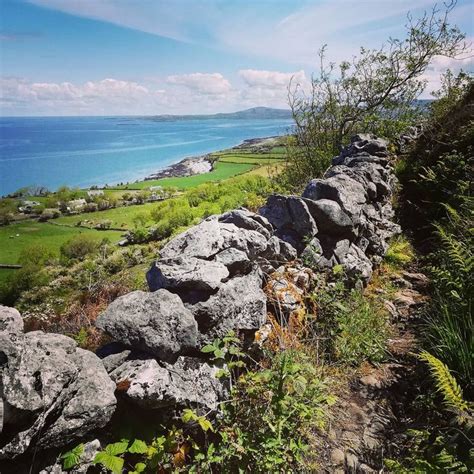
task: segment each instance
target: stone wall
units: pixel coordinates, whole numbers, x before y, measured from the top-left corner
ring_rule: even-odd
[[[115,407],[114,387],[119,384],[121,397],[131,404],[155,410],[192,404],[205,410],[215,410],[227,387],[215,377],[217,369],[199,352],[202,346],[233,330],[251,340],[266,322],[268,310],[276,301],[267,301],[267,294],[277,292],[286,296],[280,300],[283,314],[291,313],[298,305],[298,299],[309,285],[312,271],[325,271],[339,264],[344,270],[350,282],[367,284],[374,266],[380,262],[387,249],[388,239],[400,230],[393,222],[392,196],[394,180],[386,142],[369,135],[357,135],[334,161],[323,178],[310,181],[301,196],[272,195],[257,214],[241,209],[210,217],[171,240],[164,248],[146,276],[151,292],[136,291],[117,298],[97,320],[97,325],[117,342],[98,351],[101,361],[95,355],[76,348],[72,340],[64,336],[36,332],[24,334],[19,326],[12,329],[10,322],[19,318],[11,309],[0,308],[0,368],[4,431],[0,436],[0,458],[10,458],[36,447],[58,446],[82,437],[109,422]],[[284,266],[292,268],[283,279]],[[74,390],[80,381],[80,391]]]

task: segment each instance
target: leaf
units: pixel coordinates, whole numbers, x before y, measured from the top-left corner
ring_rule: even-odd
[[[103,465],[106,468],[111,471],[115,474],[121,474],[123,469],[124,461],[122,458],[110,454],[105,451],[100,451],[102,452],[97,453],[94,459],[94,463]],[[117,444],[119,443],[114,443]]]
[[[84,451],[84,446],[82,443],[75,447],[71,450],[61,455],[61,459],[63,460],[63,469],[70,469],[75,466],[80,462],[80,458]]]
[[[294,389],[297,394],[301,396],[305,393],[307,386],[307,382],[306,378],[301,375],[295,378],[293,384]]]
[[[148,447],[146,443],[145,442],[141,440],[135,439],[132,444],[128,449],[129,454],[130,453],[137,454],[143,454],[147,452],[148,451]]]
[[[201,347],[201,352],[205,353],[209,353],[213,352],[217,349],[214,345],[210,344],[211,345],[205,345],[202,349]]]
[[[194,411],[191,409],[188,408],[183,410],[183,413],[181,417],[182,421],[185,423],[196,420],[198,418]]]
[[[218,348],[214,351],[214,356],[217,358],[224,359],[225,355],[225,353],[222,349]]]
[[[184,442],[184,444],[180,446],[178,450],[173,456],[173,463],[175,467],[183,467],[186,461],[186,456],[189,452],[190,449],[188,444]]]
[[[136,465],[135,463],[134,469],[136,473],[142,473],[146,468],[146,464],[144,463],[137,463]]]
[[[228,371],[224,369],[220,369],[215,373],[215,377],[219,379],[223,377],[229,376],[230,375]]]
[[[240,351],[239,347],[235,346],[230,346],[229,349],[229,353],[233,355],[237,355],[241,356],[244,354]]]
[[[210,421],[203,417],[198,418],[198,422],[203,431],[207,432],[209,430],[213,431],[213,429],[212,425]]]
[[[129,442],[128,440],[122,440],[122,441],[110,444],[106,446],[105,451],[108,455],[114,456],[125,453],[127,449]]]

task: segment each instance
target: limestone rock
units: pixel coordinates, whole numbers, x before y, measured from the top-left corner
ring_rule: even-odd
[[[128,387],[124,393],[128,400],[144,408],[153,409],[175,406],[193,406],[197,405],[208,410],[217,410],[219,400],[224,396],[225,389],[221,381],[215,377],[219,368],[210,365],[202,360],[190,357],[179,357],[174,364],[160,363],[156,360],[151,358],[145,359],[132,359],[126,361],[111,372],[110,375],[115,382],[127,381]]]
[[[15,352],[3,353],[5,359],[0,369],[1,385],[1,394],[5,410],[4,425],[5,438],[3,446],[0,446],[0,459],[11,459],[28,451],[33,440],[35,449],[41,449],[63,446],[83,437],[88,433],[104,426],[110,419],[115,409],[116,401],[114,394],[115,385],[108,376],[99,358],[93,353],[77,348],[74,340],[66,336],[35,331],[25,334],[16,340]],[[5,335],[5,331],[1,331],[0,335]]]
[[[307,238],[313,237],[318,231],[316,223],[308,208],[306,202],[301,198],[294,196],[272,195],[268,199],[265,205],[258,211],[269,220],[277,231],[277,235],[283,240],[289,242],[293,247],[298,246],[300,242]]]
[[[253,259],[261,253],[265,251],[267,245],[267,241],[266,237],[256,230],[249,230],[244,228],[240,228],[231,223],[219,222],[217,216],[212,216],[171,240],[160,252],[162,258],[193,257],[210,260],[218,253],[228,248],[234,248],[245,252],[250,259]]]
[[[236,331],[240,330],[255,331],[266,321],[266,297],[262,289],[262,279],[259,271],[254,271],[247,275],[236,276],[221,286],[218,291],[207,300],[190,307],[198,324],[202,343],[210,342],[217,337],[222,338],[231,330]]]
[[[362,206],[367,202],[367,198],[365,188],[358,182],[348,176],[340,174],[326,179],[315,179],[309,182],[303,193],[303,198],[310,199],[314,201],[321,199],[326,199],[336,201],[345,213],[353,220],[354,224],[357,224],[357,219],[360,214]]]
[[[320,233],[322,233],[337,236],[352,236],[354,233],[354,224],[348,215],[342,210],[340,205],[335,201],[327,199],[320,199],[316,201],[309,199],[305,199],[305,202],[311,214],[315,220]]]
[[[193,290],[213,291],[217,289],[221,283],[221,281],[229,276],[229,272],[225,265],[217,261],[211,261],[200,259],[193,257],[177,257],[169,259],[162,259],[155,263],[147,274],[147,280],[151,291],[155,291],[161,288],[169,289],[174,291]]]
[[[272,226],[269,221],[262,216],[244,209],[240,209],[236,210],[230,211],[219,216],[218,221],[220,222],[233,224],[240,228],[257,231],[269,239],[273,231]]]
[[[115,339],[131,347],[148,352],[164,360],[175,360],[179,355],[196,348],[198,334],[197,324],[189,310],[185,308],[179,296],[175,295],[164,289],[151,293],[140,291],[135,291],[120,297],[110,304],[106,311],[100,315],[96,322],[97,327],[103,330]]]

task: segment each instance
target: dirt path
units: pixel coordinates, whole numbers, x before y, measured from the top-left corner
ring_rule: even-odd
[[[413,354],[417,346],[416,329],[419,311],[426,299],[425,294],[428,279],[422,274],[411,272],[404,272],[394,282],[399,288],[393,299],[385,303],[390,312],[394,331],[389,341],[389,354],[388,361],[378,365],[364,364],[341,392],[332,419],[332,423],[325,441],[325,458],[322,463],[327,473],[374,473],[383,472],[385,459],[398,457],[400,450],[399,442],[411,421],[410,412],[413,400],[416,395],[419,376],[417,372],[418,363]]]

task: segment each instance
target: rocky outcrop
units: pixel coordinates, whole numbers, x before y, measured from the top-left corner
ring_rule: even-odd
[[[48,334],[38,331],[23,333],[23,324],[20,314],[10,308],[0,307],[0,392],[3,409],[3,430],[0,434],[0,459],[11,459],[33,448],[38,449],[63,446],[86,435],[90,432],[107,424],[115,410],[116,400],[114,395],[115,385],[108,376],[101,361],[95,354],[77,347],[74,339],[58,334]]]

